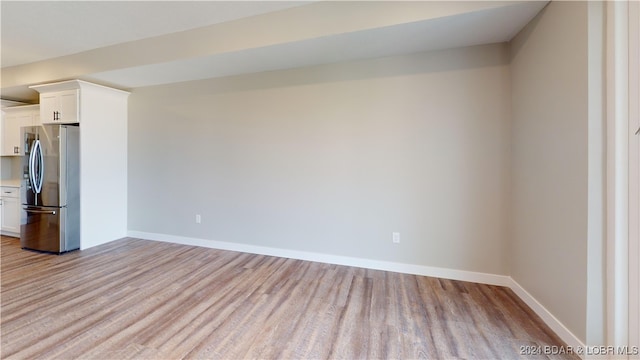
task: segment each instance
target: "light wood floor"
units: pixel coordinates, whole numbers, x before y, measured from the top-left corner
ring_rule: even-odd
[[[168,359],[191,358],[240,359],[348,358],[511,359],[520,358],[520,346],[563,345],[557,336],[508,288],[303,261],[132,239],[124,239],[90,249],[57,256],[20,250],[18,238],[1,237],[1,359],[74,358],[117,359]]]

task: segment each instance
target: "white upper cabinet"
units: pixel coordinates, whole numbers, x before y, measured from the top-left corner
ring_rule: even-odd
[[[79,89],[75,89],[59,91],[46,92],[46,89],[41,89],[40,100],[40,116],[42,124],[63,123],[67,124],[72,123],[79,123],[80,118],[79,115]]]
[[[39,107],[38,105],[28,105],[26,106],[20,106],[4,108],[3,111],[2,124],[2,146],[0,149],[0,155],[5,156],[20,156],[24,154],[23,143],[21,137],[21,128],[27,126],[35,126],[40,124],[39,120],[40,116]]]

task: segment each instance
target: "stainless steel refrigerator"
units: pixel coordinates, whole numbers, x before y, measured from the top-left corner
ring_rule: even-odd
[[[23,127],[21,132],[24,143],[25,154],[23,160],[25,194],[23,198],[23,211],[20,242],[21,248],[54,253],[61,253],[80,248],[80,189],[79,126],[52,124],[32,127]]]

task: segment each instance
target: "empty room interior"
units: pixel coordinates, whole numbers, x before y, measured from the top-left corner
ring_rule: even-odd
[[[1,1],[2,189],[1,358],[231,358],[608,358],[637,359],[640,342],[638,140],[638,2],[534,1],[253,1],[29,2]],[[77,149],[51,176],[53,149]],[[60,204],[46,209],[49,194],[54,193]]]

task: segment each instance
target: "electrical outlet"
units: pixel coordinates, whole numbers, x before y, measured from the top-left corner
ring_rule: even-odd
[[[393,243],[400,243],[400,233],[398,232],[393,232],[392,235],[392,239]]]
[[[195,222],[198,224],[202,223],[201,222],[201,216],[200,214],[196,214],[195,217]]]

